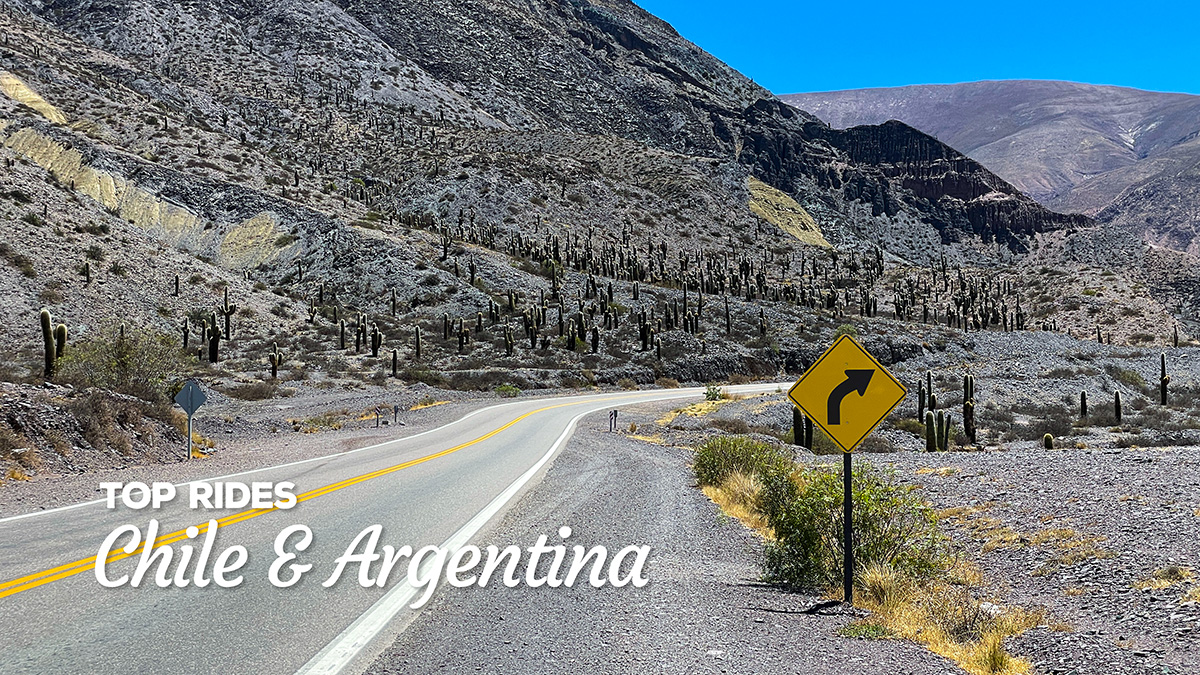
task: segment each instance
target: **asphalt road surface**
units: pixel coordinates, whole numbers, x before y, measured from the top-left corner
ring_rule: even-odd
[[[478,410],[449,425],[368,448],[269,468],[223,479],[242,482],[293,482],[300,502],[294,509],[188,509],[188,488],[180,485],[176,499],[157,510],[110,509],[100,502],[0,519],[0,673],[220,672],[305,673],[362,672],[397,637],[419,612],[408,608],[416,590],[402,581],[408,562],[402,562],[385,588],[361,588],[352,567],[332,589],[321,586],[353,539],[369,525],[383,525],[382,546],[463,545],[537,483],[582,416],[644,401],[703,398],[703,389],[677,389],[514,401]],[[175,557],[186,543],[200,550],[209,518],[219,520],[213,556],[234,545],[246,546],[249,561],[236,573],[245,578],[237,588],[157,587],[149,577],[140,587],[103,588],[94,575],[95,558],[107,534],[130,523],[145,533],[151,517],[160,521],[159,543],[171,539]],[[289,589],[275,588],[268,580],[268,569],[276,558],[272,544],[283,529],[296,524],[308,525],[315,537],[296,563],[313,564],[312,571]],[[109,579],[132,573],[141,553],[126,556],[117,551],[107,566]],[[777,384],[729,387],[740,394],[774,390]],[[182,532],[195,525],[202,531],[189,543]],[[547,523],[548,536],[560,523]]]

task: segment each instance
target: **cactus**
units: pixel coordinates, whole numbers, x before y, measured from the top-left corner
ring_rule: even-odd
[[[1085,420],[1088,416],[1088,407],[1086,391],[1081,391],[1080,396],[1080,418]]]
[[[419,325],[415,327],[414,340],[415,359],[419,360],[421,358],[422,348],[422,331]]]
[[[948,432],[950,427],[949,418],[950,417],[940,410],[937,413],[937,437],[939,449],[943,451],[947,450],[948,444]]]
[[[372,330],[370,338],[370,345],[372,357],[378,357],[383,341],[383,335],[379,330],[377,324],[372,323]]]
[[[219,363],[219,348],[222,335],[219,327],[216,312],[211,314],[210,325],[208,333],[208,355],[210,363]]]
[[[933,452],[937,450],[939,446],[938,439],[938,430],[935,421],[935,415],[933,411],[929,410],[925,414],[926,452]]]
[[[185,317],[182,322],[181,326],[182,338],[182,345],[185,350],[189,347],[189,336],[190,330],[189,319]]]
[[[811,450],[813,446],[814,425],[810,417],[805,416],[804,423],[804,447]]]
[[[56,366],[56,359],[57,353],[52,316],[48,309],[43,308],[40,313],[40,320],[41,328],[44,344],[44,377],[48,379],[54,377]]]
[[[227,287],[224,291],[224,301],[222,306],[219,311],[224,316],[225,336],[227,339],[232,335],[231,328],[231,316],[238,311],[238,305],[235,304],[231,305],[229,301],[229,291]]]
[[[338,321],[339,331],[339,348],[344,351],[346,348],[346,324],[344,319]]]
[[[1122,405],[1120,391],[1114,393],[1114,406],[1115,420],[1117,425],[1120,425],[1122,420]]]
[[[592,327],[591,332],[591,353],[594,354],[598,353],[599,346],[600,342],[600,335],[598,327]]]
[[[64,356],[67,339],[67,328],[65,324],[60,323],[54,328],[55,353],[56,361]]]
[[[276,380],[279,366],[283,363],[283,354],[279,351],[277,343],[273,343],[271,352],[268,356],[268,361],[271,368],[271,378]]]
[[[1160,382],[1159,386],[1160,392],[1160,399],[1161,405],[1166,406],[1168,402],[1168,394],[1167,390],[1170,379],[1166,369],[1165,352],[1160,354]]]
[[[1054,437],[1050,433],[1046,433],[1043,437],[1043,444],[1045,449],[1050,450],[1054,449]]]
[[[919,420],[924,418],[924,416],[926,405],[927,392],[925,387],[924,382],[920,382],[918,392],[918,412],[917,419]]]
[[[398,349],[391,349],[392,363],[392,377],[397,379],[398,375]]]
[[[799,446],[803,446],[804,432],[804,416],[797,407],[792,406],[793,430],[793,444]]]
[[[964,378],[963,424],[964,429],[964,433],[972,444],[976,443],[975,413],[975,400],[974,377],[968,373]]]

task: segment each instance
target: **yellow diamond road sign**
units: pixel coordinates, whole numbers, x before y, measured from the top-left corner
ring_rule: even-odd
[[[845,452],[851,452],[906,395],[907,389],[855,340],[844,334],[804,373],[788,392],[789,398]]]

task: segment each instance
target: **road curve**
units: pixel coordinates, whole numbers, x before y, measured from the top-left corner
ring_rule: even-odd
[[[219,672],[294,673],[358,672],[399,634],[417,612],[408,608],[412,589],[401,581],[408,564],[403,562],[385,588],[360,588],[352,569],[332,589],[321,586],[356,534],[372,524],[383,525],[382,545],[462,545],[538,480],[546,465],[582,416],[640,402],[703,397],[700,388],[519,400],[480,409],[448,425],[367,448],[259,470],[232,480],[292,482],[301,503],[292,509],[187,509],[184,487],[174,501],[157,510],[112,509],[96,502],[0,520],[0,673]],[[157,588],[149,580],[140,587],[103,588],[95,579],[94,561],[103,539],[116,528],[131,523],[144,531],[151,517],[160,521],[159,543],[194,544],[198,550],[205,534],[185,542],[184,529],[218,520],[215,553],[234,545],[246,546],[249,560],[238,572],[245,579],[237,588]],[[313,571],[289,589],[277,589],[268,582],[268,568],[276,557],[272,544],[281,530],[296,523],[309,526],[315,539],[299,562],[314,564]],[[107,567],[110,579],[132,572],[139,554],[127,556],[117,550]],[[776,390],[777,384],[729,387],[736,394]],[[560,524],[547,522],[547,536]]]

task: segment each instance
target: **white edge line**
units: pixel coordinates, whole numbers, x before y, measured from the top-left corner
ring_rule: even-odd
[[[333,674],[341,672],[385,628],[388,623],[407,607],[418,591],[406,580],[382,597],[298,671],[297,675]],[[599,410],[591,409],[580,413],[573,418],[552,446],[538,461],[497,496],[492,501],[442,544],[442,550],[453,551],[463,546],[527,484],[555,454],[570,436],[581,418]],[[422,569],[433,563],[428,556]]]
[[[215,481],[296,466],[318,461],[342,457],[377,448],[394,443],[417,438],[458,424],[478,414],[499,408],[523,403],[528,401],[513,401],[489,406],[472,411],[449,423],[408,436],[396,438],[369,446],[352,450],[324,455],[282,464],[263,467],[216,477],[191,480],[173,484],[176,488],[198,483]],[[50,514],[103,503],[107,500],[103,498],[100,499],[12,516],[0,518],[0,524],[28,518]]]
[[[318,461],[347,456],[398,442],[417,438],[458,424],[478,414],[504,407],[517,405],[534,401],[552,401],[574,397],[552,397],[544,399],[527,399],[488,406],[471,412],[454,421],[413,435],[393,439],[362,448],[275,465],[209,478],[198,479],[175,483],[173,487],[181,487],[204,482],[215,481],[296,466]],[[52,514],[107,502],[104,498],[1,518],[0,524]],[[628,395],[634,392],[605,392],[597,396],[606,395],[612,397],[620,395]],[[680,393],[694,390],[703,390],[700,388],[679,389]],[[660,393],[662,390],[651,390],[643,393]]]
[[[367,645],[381,633],[388,623],[405,609],[418,592],[407,580],[385,594],[296,672],[296,675],[335,675],[351,664]],[[550,460],[573,433],[579,420],[602,409],[594,408],[580,413],[570,420],[563,432],[542,457],[442,544],[441,548],[451,553],[462,547],[522,489]],[[652,400],[669,400],[694,395],[696,387],[682,390]],[[417,572],[423,579],[433,561],[427,558]],[[778,384],[766,385],[745,385],[745,390],[774,387]]]

